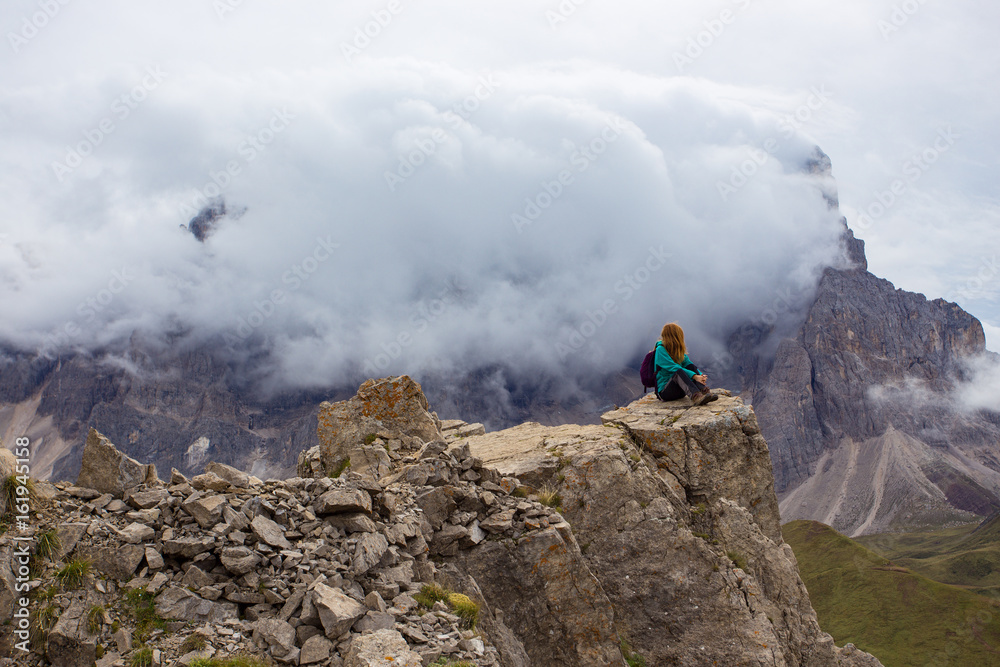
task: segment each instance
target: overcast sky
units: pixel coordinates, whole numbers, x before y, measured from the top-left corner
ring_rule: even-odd
[[[670,318],[703,335],[702,356],[721,353],[721,331],[804,298],[820,266],[838,262],[839,217],[824,204],[834,184],[802,171],[817,144],[831,157],[842,213],[866,244],[870,270],[901,288],[956,301],[983,321],[992,350],[1000,348],[1000,173],[998,5],[982,1],[846,1],[602,2],[595,0],[472,2],[263,3],[253,0],[147,2],[6,0],[0,9],[5,44],[0,50],[0,336],[23,347],[91,346],[127,337],[133,329],[192,331],[224,339],[237,354],[263,344],[280,357],[270,381],[321,386],[346,375],[458,368],[486,360],[556,365],[566,349],[587,355],[589,367],[607,371],[629,361]],[[235,210],[203,244],[178,227],[214,194]]]

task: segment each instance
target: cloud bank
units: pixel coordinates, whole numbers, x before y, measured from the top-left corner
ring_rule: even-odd
[[[327,386],[369,375],[439,372],[500,364],[524,371],[587,374],[617,370],[650,345],[665,320],[683,323],[695,349],[707,360],[736,324],[761,317],[783,293],[807,294],[820,266],[840,261],[840,217],[825,201],[834,187],[827,176],[806,173],[816,147],[775,114],[739,101],[740,90],[695,79],[660,77],[589,65],[470,70],[400,58],[364,61],[340,70],[268,71],[252,78],[138,65],[101,78],[17,87],[0,92],[7,128],[2,138],[0,208],[11,224],[0,246],[0,338],[16,348],[54,352],[115,346],[137,331],[223,348],[237,359],[267,350],[272,361],[259,381],[270,388]],[[183,227],[204,205],[225,200],[228,213],[202,243]],[[55,110],[75,108],[73,125]]]

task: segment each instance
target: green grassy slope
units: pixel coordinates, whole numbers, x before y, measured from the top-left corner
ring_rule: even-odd
[[[993,601],[962,589],[937,582],[900,567],[822,524],[810,521],[793,521],[783,527],[784,539],[792,546],[799,563],[799,568],[822,627],[840,645],[850,642],[879,658],[886,667],[943,667],[1000,666],[1000,606]]]
[[[1000,599],[1000,517],[991,517],[977,526],[973,524],[944,530],[918,533],[869,535],[857,538],[857,542],[900,565],[937,581],[966,588],[980,594]]]

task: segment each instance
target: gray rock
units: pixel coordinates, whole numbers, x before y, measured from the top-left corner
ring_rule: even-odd
[[[449,486],[441,486],[417,495],[417,503],[430,523],[434,530],[439,530],[451,514],[456,511],[457,505],[455,498],[456,488]]]
[[[363,512],[370,515],[372,508],[371,498],[367,492],[359,489],[333,489],[318,497],[315,509],[317,515]]]
[[[157,524],[161,517],[161,511],[155,507],[150,509],[134,510],[127,513],[125,516],[127,520],[138,523],[152,526]]]
[[[376,532],[378,529],[377,525],[364,513],[330,514],[327,520],[330,524],[342,529],[348,533],[367,532]]]
[[[300,664],[312,664],[326,661],[330,656],[333,649],[333,643],[324,636],[317,634],[305,640],[302,646],[300,656]]]
[[[226,502],[225,497],[221,495],[205,496],[196,493],[181,503],[181,508],[196,520],[201,528],[210,529],[222,520],[222,509]]]
[[[237,605],[229,602],[215,602],[204,599],[185,589],[172,586],[166,589],[158,595],[155,601],[156,612],[163,618],[188,621],[196,623],[206,623],[221,624],[228,620],[238,619],[238,610]]]
[[[363,634],[386,629],[392,629],[395,625],[396,620],[394,615],[385,612],[373,611],[369,611],[365,616],[358,620],[353,626],[354,630]]]
[[[132,578],[138,565],[142,562],[145,554],[145,548],[138,545],[121,544],[116,547],[92,547],[79,544],[76,551],[79,556],[90,560],[97,571],[117,580],[128,580]]]
[[[103,493],[92,488],[80,486],[70,486],[65,489],[66,493],[74,497],[87,501],[93,500],[101,496]]]
[[[181,580],[181,583],[185,586],[197,589],[207,586],[211,586],[215,583],[215,579],[196,565],[191,565]]]
[[[355,637],[352,642],[344,662],[344,667],[383,667],[388,664],[397,667],[422,667],[423,663],[421,656],[410,649],[402,635],[394,630],[384,629],[372,633]]]
[[[306,596],[306,591],[300,589],[292,593],[285,602],[278,614],[278,618],[285,621],[289,620],[302,604],[303,600]]]
[[[138,544],[144,542],[148,542],[153,540],[155,536],[155,532],[153,528],[136,522],[127,526],[118,533],[121,539],[130,544]]]
[[[210,491],[218,493],[223,493],[231,490],[232,486],[228,481],[211,472],[207,472],[191,478],[190,483],[193,488],[200,491]]]
[[[354,623],[368,612],[367,607],[344,594],[341,590],[317,583],[312,592],[312,602],[318,614],[326,636],[332,639],[336,639],[350,628]]]
[[[238,576],[246,574],[254,569],[260,562],[260,557],[252,550],[244,546],[237,546],[235,547],[227,547],[223,549],[220,555],[220,563],[232,574]]]
[[[83,450],[81,470],[76,482],[78,486],[90,488],[103,493],[109,493],[120,499],[125,492],[143,484],[158,484],[155,466],[140,463],[122,453],[104,436],[91,427]]]
[[[46,654],[50,663],[56,667],[91,667],[96,659],[96,637],[88,633],[85,602],[76,599],[60,616],[56,624],[49,632],[46,645]]]
[[[208,462],[204,468],[204,472],[214,474],[236,488],[248,488],[250,485],[250,475],[231,466],[216,462]]]
[[[158,570],[164,568],[164,561],[162,555],[153,547],[146,547],[144,553],[147,565],[151,570]]]
[[[133,507],[139,510],[147,510],[155,507],[165,500],[170,497],[170,493],[165,489],[148,489],[146,490],[138,490],[130,492],[126,497],[126,502]]]
[[[360,386],[356,395],[349,400],[336,403],[323,402],[319,407],[317,433],[324,470],[331,472],[346,458],[348,451],[363,443],[368,436],[375,434],[391,439],[402,439],[406,437],[416,437],[423,441],[439,440],[443,437],[434,418],[428,410],[428,403],[419,384],[406,375],[397,377],[366,381]]]
[[[56,556],[56,560],[62,560],[73,551],[82,535],[86,533],[89,523],[71,523],[67,522],[59,525],[57,529],[57,534],[59,538],[60,548]]]
[[[183,559],[190,559],[201,553],[211,550],[216,542],[213,537],[184,537],[182,538],[166,539],[162,543],[164,555],[182,558]]]
[[[254,640],[265,643],[273,656],[279,659],[285,657],[296,648],[295,644],[296,636],[295,629],[287,622],[271,618],[257,620],[254,626],[253,636]]]
[[[257,515],[251,522],[250,528],[259,540],[273,547],[290,550],[293,548],[290,542],[286,538],[284,534],[284,530],[279,524],[261,515]]]
[[[364,533],[358,540],[355,552],[351,562],[351,570],[354,574],[361,575],[365,574],[381,560],[388,548],[388,540],[380,533]]]
[[[250,527],[250,521],[243,512],[238,512],[228,505],[223,506],[222,515],[222,519],[232,530],[239,531],[243,531]]]
[[[132,634],[124,628],[120,628],[114,632],[112,637],[118,649],[119,653],[123,654],[133,649],[132,648]]]

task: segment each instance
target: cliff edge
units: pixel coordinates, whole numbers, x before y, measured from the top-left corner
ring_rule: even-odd
[[[877,659],[850,646],[839,649],[818,624],[790,547],[781,538],[768,449],[750,408],[731,396],[694,408],[687,400],[664,404],[650,396],[604,415],[604,425],[546,427],[533,423],[487,434],[480,425],[437,419],[416,382],[403,376],[365,382],[354,399],[320,406],[317,446],[299,456],[299,477],[265,482],[213,461],[190,480],[174,469],[167,484],[154,475],[115,474],[142,464],[123,456],[124,464],[94,471],[85,456],[80,480],[100,479],[104,492],[66,483],[39,483],[32,524],[0,538],[0,592],[8,611],[17,585],[15,549],[28,543],[33,555],[31,654],[8,653],[30,663],[70,667],[124,663],[189,664],[196,658],[248,651],[280,664],[346,666],[457,664],[511,667],[572,667],[637,664],[659,665],[878,666]],[[95,446],[114,447],[94,432]]]

